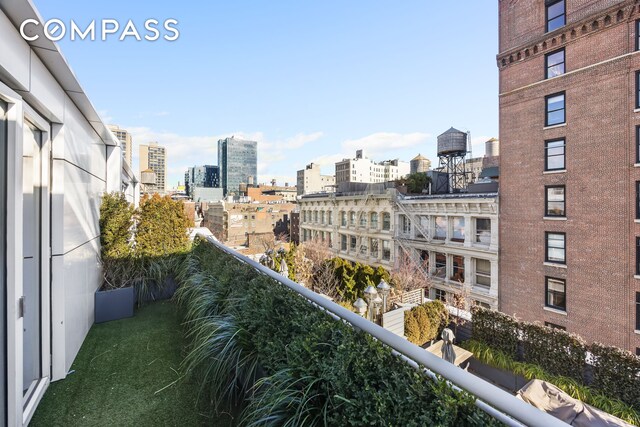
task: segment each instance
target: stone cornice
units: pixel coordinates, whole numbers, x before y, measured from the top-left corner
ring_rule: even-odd
[[[554,31],[541,35],[537,40],[506,51],[497,55],[497,65],[499,69],[503,69],[515,63],[535,57],[563,47],[580,38],[611,27],[617,25],[626,24],[636,18],[640,12],[640,0],[628,0],[604,11],[567,25]]]

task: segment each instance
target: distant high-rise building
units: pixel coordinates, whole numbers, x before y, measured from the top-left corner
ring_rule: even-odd
[[[166,148],[160,145],[156,142],[152,142],[147,145],[140,145],[139,153],[140,153],[140,172],[150,169],[153,170],[156,176],[156,183],[154,188],[147,186],[146,193],[156,193],[164,194],[166,190],[167,168],[167,157]]]
[[[116,125],[108,125],[108,127],[111,131],[122,144],[122,150],[125,160],[131,167],[132,163],[132,147],[133,143],[131,135],[127,130],[123,129]]]
[[[218,140],[218,162],[221,186],[225,195],[236,195],[240,193],[240,183],[251,184],[257,179],[257,142],[255,141],[238,139],[233,137]]]
[[[410,174],[419,173],[425,173],[430,169],[431,165],[431,161],[427,158],[419,154],[410,161]]]
[[[335,176],[331,175],[322,175],[320,165],[312,163],[301,170],[297,171],[297,194],[300,195],[323,192],[331,192],[335,190]]]
[[[356,150],[356,158],[352,159],[345,159],[335,164],[335,173],[336,185],[346,182],[377,183],[391,181],[404,177],[410,173],[410,165],[406,162],[402,162],[397,159],[376,163],[365,156],[364,150]]]
[[[185,175],[185,190],[188,196],[193,197],[194,188],[220,188],[220,175],[218,166],[210,165],[204,165],[200,166],[189,167]]]

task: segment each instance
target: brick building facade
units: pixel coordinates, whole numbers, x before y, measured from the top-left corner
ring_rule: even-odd
[[[498,63],[500,78],[501,197],[500,206],[500,310],[528,321],[540,321],[581,335],[588,341],[599,341],[635,352],[639,346],[640,282],[636,237],[640,235],[640,224],[636,218],[637,191],[640,172],[638,157],[638,126],[640,122],[638,27],[640,8],[635,1],[621,0],[541,0],[521,1],[499,0],[500,32]]]

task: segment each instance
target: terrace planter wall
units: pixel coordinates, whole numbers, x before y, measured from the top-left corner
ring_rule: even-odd
[[[469,370],[478,376],[504,389],[506,389],[512,392],[516,392],[529,382],[522,376],[503,370],[499,369],[483,363],[474,358],[470,359]]]
[[[95,323],[101,323],[125,318],[132,317],[134,313],[135,293],[133,287],[128,287],[111,290],[95,292]]]
[[[138,303],[143,304],[155,301],[167,300],[172,298],[178,288],[178,284],[176,282],[172,277],[168,277],[164,282],[165,283],[161,286],[156,283],[151,285],[148,290],[140,295],[136,294],[135,297],[135,302]]]

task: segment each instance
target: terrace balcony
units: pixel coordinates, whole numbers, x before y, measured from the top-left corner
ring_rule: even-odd
[[[516,398],[511,394],[447,362],[417,346],[211,239],[207,239],[195,247],[184,271],[177,273],[181,288],[171,302],[158,302],[141,308],[134,318],[93,326],[67,378],[50,386],[32,421],[32,425],[246,425],[250,421],[262,425],[322,425],[348,415],[350,425],[391,425],[404,416],[408,424],[475,425],[494,424],[544,426],[563,425],[559,420]],[[233,405],[224,410],[211,411],[212,407],[222,402],[221,394]],[[277,391],[288,393],[284,399],[272,400]],[[206,348],[200,355],[196,350]]]

